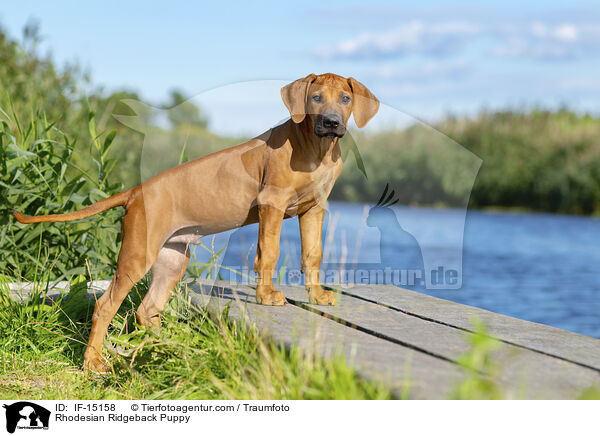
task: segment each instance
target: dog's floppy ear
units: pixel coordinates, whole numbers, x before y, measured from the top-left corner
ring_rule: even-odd
[[[353,78],[351,77],[347,79],[348,83],[352,90],[353,94],[353,114],[356,125],[360,128],[364,127],[371,118],[377,113],[379,106],[379,101],[365,86]]]
[[[308,89],[317,76],[313,74],[311,74],[287,85],[281,89],[281,95],[283,100],[291,115],[292,119],[295,123],[299,123],[303,121],[306,115],[306,106]]]

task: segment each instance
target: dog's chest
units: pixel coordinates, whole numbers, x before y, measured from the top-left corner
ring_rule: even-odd
[[[326,165],[320,165],[313,171],[305,174],[302,178],[302,182],[297,187],[295,191],[296,195],[291,200],[287,211],[290,216],[302,212],[302,209],[309,208],[317,204],[324,206],[336,180],[340,173],[342,168],[341,159],[336,162],[330,162]]]

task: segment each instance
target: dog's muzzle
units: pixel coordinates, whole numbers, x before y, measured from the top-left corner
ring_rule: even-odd
[[[319,137],[341,137],[345,135],[346,129],[341,116],[338,114],[319,114],[317,116],[314,128],[314,133]]]

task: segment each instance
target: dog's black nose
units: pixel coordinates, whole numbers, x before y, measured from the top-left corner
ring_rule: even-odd
[[[338,127],[341,123],[341,117],[337,114],[324,114],[323,117],[322,122],[324,127],[334,129]]]

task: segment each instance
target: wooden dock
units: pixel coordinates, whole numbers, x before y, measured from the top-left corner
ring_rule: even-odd
[[[551,327],[505,316],[388,285],[364,285],[352,287],[336,287],[341,290],[336,307],[310,305],[304,287],[278,286],[290,303],[282,307],[265,307],[255,303],[253,288],[235,283],[205,282],[192,285],[194,292],[192,303],[217,315],[229,304],[228,315],[234,319],[253,323],[272,341],[318,351],[323,357],[330,357],[337,352],[342,353],[363,377],[384,381],[396,396],[423,399],[447,398],[455,386],[467,376],[467,371],[457,363],[459,358],[470,350],[469,337],[472,333],[472,321],[475,316],[485,324],[488,334],[500,340],[500,346],[491,356],[499,371],[495,376],[504,396],[510,398],[568,399],[577,397],[592,386],[600,387],[600,340]]]
[[[340,352],[362,377],[385,382],[395,396],[419,399],[447,399],[455,387],[470,374],[458,361],[461,357],[470,351],[474,317],[485,323],[488,335],[498,339],[500,346],[489,355],[497,371],[493,374],[481,374],[492,379],[499,386],[504,398],[535,399],[575,399],[592,386],[600,389],[600,340],[540,324],[525,321],[388,285],[333,286],[339,293],[337,306],[318,306],[309,304],[304,287],[278,286],[290,303],[280,307],[263,306],[256,304],[252,286],[235,283],[203,280],[188,284],[192,305],[207,310],[214,316],[221,316],[226,307],[228,316],[239,323],[254,324],[270,340],[288,347],[295,345],[328,358]],[[94,283],[96,288],[106,289],[108,281]]]

